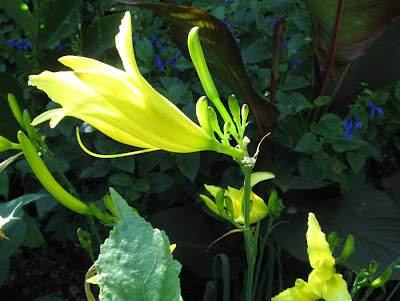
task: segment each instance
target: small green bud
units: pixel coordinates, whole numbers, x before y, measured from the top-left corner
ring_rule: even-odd
[[[227,121],[224,125],[223,131],[224,129],[224,134],[225,138],[229,140],[229,131],[231,127],[231,124],[228,122]]]
[[[369,274],[373,275],[374,274],[376,273],[378,266],[377,262],[374,260],[370,262],[369,269]]]
[[[336,247],[340,245],[340,239],[338,237],[336,232],[332,232],[328,235],[328,239],[327,240],[329,244],[330,248],[331,251],[333,252]]]
[[[80,243],[85,249],[90,248],[91,248],[91,244],[90,233],[87,232],[80,228],[78,228],[77,233],[78,238]]]
[[[246,127],[247,123],[247,119],[249,114],[249,108],[247,104],[244,104],[242,107],[241,113],[242,121],[241,127],[243,130],[244,131]]]
[[[103,200],[106,207],[114,216],[118,218],[118,215],[115,209],[115,206],[113,201],[111,197],[112,196],[107,195],[105,196],[104,196]]]
[[[214,136],[214,131],[211,125],[209,115],[207,98],[205,96],[201,96],[197,102],[196,107],[196,114],[201,127],[211,136]]]
[[[228,196],[225,196],[224,198],[225,202],[225,206],[228,211],[230,215],[230,219],[233,219],[234,217],[234,210],[233,203],[232,199]]]
[[[343,249],[341,254],[337,260],[338,261],[344,261],[355,251],[354,242],[355,244],[354,236],[350,234],[347,237],[346,243]]]
[[[23,115],[24,127],[27,133],[30,140],[38,150],[40,147],[36,140],[37,136],[36,134],[36,130],[31,124],[32,120],[28,111],[26,110],[24,110]]]
[[[357,276],[359,279],[363,279],[368,276],[370,276],[370,275],[364,267],[357,275]]]
[[[220,216],[224,218],[229,219],[227,215],[226,216],[225,207],[224,189],[220,188],[215,197],[215,199],[218,211]]]
[[[218,121],[216,113],[213,108],[209,107],[208,107],[210,122],[212,128],[218,135],[223,141],[225,144],[229,145],[229,141],[227,139],[221,131]]]
[[[21,149],[21,146],[19,144],[15,143],[13,143],[7,139],[1,136],[0,137],[0,152],[1,152],[12,149]]]
[[[12,112],[15,118],[21,127],[24,128],[24,122],[22,116],[22,114],[17,101],[14,95],[10,93],[8,95],[8,102]]]
[[[247,136],[245,136],[242,141],[245,148],[246,150],[247,148],[247,147],[251,141],[250,140]]]
[[[238,129],[240,138],[243,134],[243,132],[241,128],[240,108],[237,100],[235,96],[235,95],[232,94],[229,98],[228,101],[228,105],[231,113],[233,117],[234,122]]]
[[[103,212],[99,209],[98,209],[94,203],[90,203],[89,206],[89,207],[91,211],[91,215],[92,215],[98,218],[99,220],[103,220],[104,216]]]

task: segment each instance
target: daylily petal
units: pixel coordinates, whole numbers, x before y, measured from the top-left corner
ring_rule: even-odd
[[[341,274],[334,274],[332,278],[327,282],[328,286],[328,290],[327,291],[323,296],[324,300],[329,301],[338,301],[336,300],[345,301],[350,301],[351,297],[348,291],[348,287],[346,282],[343,278]]]
[[[215,213],[218,215],[219,215],[219,212],[217,207],[215,203],[211,199],[204,195],[201,194],[199,195],[206,204],[208,207],[210,209]]]
[[[331,278],[334,272],[334,268],[335,260],[330,249],[325,234],[321,230],[321,228],[314,214],[309,212],[308,225],[308,230],[306,236],[308,246],[307,250],[309,257],[310,264],[313,269],[317,270],[318,276],[324,280],[327,280]]]
[[[308,284],[308,283],[301,279],[297,279],[295,283],[295,286],[287,289],[282,292],[278,295],[272,298],[271,301],[309,301],[318,300],[320,297],[313,292],[313,291]]]
[[[308,278],[308,282],[314,293],[321,297],[326,293],[328,289],[328,285],[326,280],[319,277],[317,270],[313,270],[309,275]]]

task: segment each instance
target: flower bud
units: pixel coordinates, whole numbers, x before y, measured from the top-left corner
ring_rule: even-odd
[[[245,104],[242,106],[241,115],[242,119],[241,122],[242,122],[241,126],[243,130],[244,131],[246,127],[247,123],[247,119],[249,114],[249,108],[247,104]]]
[[[340,239],[338,237],[336,232],[332,232],[328,235],[328,239],[327,240],[329,244],[330,248],[331,251],[333,252],[335,248],[339,245],[340,245]]]
[[[211,136],[213,136],[214,131],[212,128],[210,121],[208,107],[208,103],[207,98],[204,96],[199,98],[196,105],[196,113],[200,126]]]
[[[103,200],[106,207],[114,216],[118,218],[118,213],[116,212],[114,203],[111,197],[112,196],[107,195],[105,196],[104,196]]]
[[[378,266],[377,262],[374,260],[373,259],[370,263],[369,268],[369,274],[373,275],[374,274],[376,273]]]
[[[228,101],[228,105],[234,121],[236,125],[239,130],[241,129],[241,125],[240,120],[241,120],[240,115],[240,108],[237,100],[235,96],[235,95],[232,94],[229,98]],[[241,132],[240,130],[239,132]]]
[[[61,203],[68,208],[78,213],[83,214],[91,214],[90,208],[84,203],[74,197],[70,194],[55,180],[38,154],[36,149],[26,135],[21,131],[19,131],[17,136],[21,146],[21,148],[26,159],[38,179],[47,191],[55,198]]]
[[[12,112],[15,118],[21,127],[24,128],[24,122],[22,116],[22,114],[16,99],[14,95],[10,93],[8,95],[8,102]]]
[[[347,237],[346,243],[343,249],[341,254],[337,260],[338,261],[344,261],[355,251],[354,242],[355,242],[354,237],[353,235],[349,234]]]
[[[392,275],[393,268],[394,267],[390,266],[381,274],[381,276],[373,281],[366,286],[368,286],[372,288],[376,288],[380,287],[386,283],[390,278]]]
[[[206,94],[210,100],[214,102],[214,100],[219,100],[219,96],[206,63],[206,62],[199,38],[199,27],[193,27],[190,31],[188,37],[188,46],[190,55],[203,87]]]
[[[13,143],[7,139],[1,136],[0,137],[0,152],[1,152],[12,149],[21,149],[21,146],[19,144],[15,143]]]

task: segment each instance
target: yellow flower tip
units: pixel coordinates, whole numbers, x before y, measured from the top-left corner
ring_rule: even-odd
[[[319,269],[321,274],[324,278],[326,277],[330,278],[332,274],[333,267],[335,263],[335,260],[330,250],[329,243],[327,242],[325,234],[323,233],[319,224],[314,214],[309,212],[308,221],[308,230],[306,236],[308,246],[307,250],[309,257],[310,264],[313,269]]]
[[[173,252],[176,248],[176,244],[171,244],[169,248],[170,248],[171,255]]]
[[[87,279],[86,282],[92,284],[96,284],[97,286],[97,281],[99,276],[97,273],[96,275],[92,277]]]

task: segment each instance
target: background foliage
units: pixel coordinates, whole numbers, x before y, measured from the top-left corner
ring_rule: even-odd
[[[253,142],[249,151],[253,153],[261,130],[271,130],[272,134],[259,159],[258,168],[274,172],[277,176],[273,183],[263,187],[256,193],[265,198],[272,188],[278,188],[287,209],[282,219],[292,222],[276,228],[273,233],[278,251],[281,247],[294,256],[304,260],[304,231],[307,211],[315,212],[325,232],[335,231],[344,239],[349,232],[355,235],[357,256],[347,264],[356,272],[372,259],[378,260],[381,271],[400,254],[398,174],[400,142],[399,137],[400,86],[398,68],[384,68],[398,64],[398,46],[399,20],[391,21],[398,11],[396,5],[378,26],[370,20],[374,29],[389,26],[385,32],[374,36],[374,43],[365,55],[350,63],[343,52],[334,65],[335,75],[327,88],[329,97],[320,94],[329,48],[317,47],[317,29],[330,33],[327,37],[332,38],[335,10],[327,9],[330,18],[310,18],[320,15],[320,7],[312,1],[283,0],[245,1],[172,1],[168,4],[190,5],[210,13],[214,18],[204,15],[204,22],[215,24],[215,29],[203,34],[208,37],[214,33],[233,34],[219,51],[231,54],[231,68],[247,86],[241,90],[224,75],[231,71],[212,69],[220,96],[227,98],[234,91],[241,102],[253,102],[257,116],[250,121],[247,134]],[[14,93],[22,109],[28,109],[32,117],[54,106],[42,92],[27,86],[27,76],[46,70],[57,71],[64,68],[56,59],[63,55],[79,55],[93,58],[123,68],[115,48],[114,38],[124,11],[131,10],[136,59],[141,72],[153,86],[195,120],[195,103],[204,92],[190,60],[185,59],[186,36],[178,31],[184,22],[173,27],[174,19],[158,8],[144,9],[108,0],[88,1],[70,1],[56,0],[38,1],[7,0],[0,3],[0,47],[0,134],[15,142],[18,125],[8,108],[7,93]],[[104,160],[92,158],[81,150],[73,133],[73,128],[79,125],[86,147],[99,153],[110,154],[129,151],[130,147],[112,141],[87,124],[69,117],[51,131],[46,123],[39,127],[62,170],[79,193],[82,200],[95,203],[100,209],[105,209],[102,199],[111,186],[155,226],[165,229],[172,242],[179,246],[173,255],[182,263],[182,297],[189,300],[196,286],[203,292],[206,281],[212,278],[211,265],[213,255],[223,252],[228,254],[233,272],[242,268],[240,241],[233,237],[222,242],[205,255],[208,245],[227,230],[227,226],[218,220],[218,227],[198,197],[206,184],[241,188],[240,169],[230,160],[213,153],[174,154],[161,151],[137,156]],[[15,220],[4,231],[14,243],[0,264],[0,283],[12,288],[12,280],[6,281],[15,254],[22,258],[33,248],[56,245],[67,241],[78,242],[76,232],[79,227],[89,229],[85,219],[68,211],[43,190],[24,158],[20,159],[0,174],[1,216],[7,215],[12,204],[23,201],[24,209],[18,211],[23,220]],[[274,47],[274,25],[281,15],[286,15],[283,34]],[[348,13],[343,20],[344,35],[354,33],[347,24],[352,21]],[[274,101],[267,102],[275,78],[277,89]],[[371,107],[368,102],[381,109],[371,119]],[[352,123],[351,136],[344,125],[348,117]],[[108,234],[109,228],[98,224],[105,238]],[[15,153],[3,152],[0,156],[4,160]],[[361,123],[361,128],[355,128],[355,115]],[[8,242],[0,241],[0,250]],[[47,162],[51,172],[56,170]],[[242,91],[249,91],[247,99]],[[232,282],[241,280],[232,276]],[[388,6],[392,1],[382,1]],[[210,55],[209,62],[216,59]],[[87,257],[87,268],[91,265]]]

